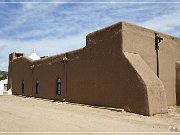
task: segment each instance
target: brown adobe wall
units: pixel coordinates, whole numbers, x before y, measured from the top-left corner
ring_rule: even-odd
[[[58,55],[53,56],[38,60],[33,62],[35,67],[34,66],[33,75],[33,96],[37,97],[50,99],[57,100],[65,101],[66,99],[67,80],[66,77],[67,72],[66,69],[67,63],[62,59],[68,56],[69,54],[74,56],[78,53],[83,49],[79,49],[74,51]],[[61,81],[61,95],[57,95],[57,80],[60,79]],[[36,83],[37,79],[39,82],[39,90],[37,95],[36,93]],[[76,58],[75,56],[74,58]]]
[[[176,97],[177,105],[180,105],[180,61],[177,61],[176,64]]]
[[[12,85],[12,94],[17,95],[32,96],[32,77],[33,79],[31,67],[33,64],[33,62],[29,59],[26,57],[22,57],[15,59],[11,64],[11,69],[12,75],[11,73]],[[24,79],[24,93],[22,93],[22,82]]]
[[[29,62],[23,58],[17,58],[20,62],[12,66],[12,73],[14,78],[12,82],[16,84],[13,88],[14,94],[21,94],[20,82],[25,78],[28,88],[27,92],[29,91],[33,96],[42,98],[63,100],[64,99],[67,101],[101,106],[118,107],[123,108],[128,111],[146,115],[150,115],[158,113],[163,113],[167,111],[166,100],[163,86],[161,82],[149,68],[146,72],[141,72],[141,68],[146,65],[142,58],[137,55],[127,54],[125,55],[122,49],[124,45],[124,40],[122,34],[122,23],[119,23],[103,29],[90,34],[87,37],[87,44],[85,48],[75,51],[69,52],[65,54],[55,56],[42,59],[37,61]],[[57,80],[59,77],[62,81],[62,96],[57,96],[56,93]],[[35,95],[35,83],[37,79],[39,82],[39,93]],[[65,55],[68,59],[65,65],[62,60]],[[17,74],[23,71],[25,76]],[[156,81],[148,81],[149,74],[151,79]],[[30,70],[31,65],[34,65],[34,69]],[[141,64],[136,64],[139,60]],[[26,62],[30,64],[21,64]],[[156,101],[155,105],[152,103]],[[26,95],[30,95],[28,92]]]
[[[35,65],[33,72],[33,96],[36,97],[44,98],[48,99],[59,100],[63,101],[63,98],[64,100],[66,95],[65,91],[66,87],[65,68],[65,65],[62,60],[65,55],[66,54],[61,54],[63,55],[58,55],[51,57],[46,58],[43,60],[34,61],[34,65]],[[57,80],[60,79],[61,79],[62,84],[61,89],[61,95],[57,95]],[[39,87],[38,94],[36,94],[36,83],[37,79],[39,82]]]
[[[165,87],[167,98],[168,105],[174,105],[176,104],[176,100],[175,79],[176,75],[175,70],[175,64],[176,60],[180,60],[180,52],[179,54],[180,48],[180,40],[174,37],[165,34],[159,33],[157,34],[164,38],[164,39],[160,44],[159,57],[160,73],[159,73],[161,81],[162,81]],[[140,55],[151,68],[154,72],[155,74],[156,72],[156,54],[155,49],[154,32],[156,31],[151,30],[124,22],[122,23],[123,35],[123,50],[126,52],[132,52],[140,54]]]
[[[161,81],[152,70],[145,62],[141,57],[139,54],[129,53],[125,52],[125,55],[126,57],[129,61],[133,67],[142,79],[146,88],[147,93],[147,97],[149,106],[149,114],[151,115],[159,113],[163,113],[167,112],[167,102],[165,90],[163,85]]]
[[[9,53],[9,59],[8,72],[8,83],[7,88],[8,90],[12,88],[12,79],[13,71],[12,73],[13,65],[12,67],[13,55],[15,53],[11,53],[10,55]]]
[[[165,95],[164,88],[160,80],[155,76],[153,72],[150,73],[157,82],[153,81],[150,83],[155,87],[150,87],[150,84],[143,80],[142,76],[150,72],[145,72],[140,76],[134,67],[127,58],[122,51],[122,46],[121,23],[118,24],[101,30],[88,35],[87,38],[87,45],[82,53],[78,57],[78,59],[72,60],[70,56],[68,57],[69,59],[67,66],[67,80],[68,84],[67,95],[67,100],[71,102],[102,106],[117,107],[123,108],[128,111],[137,113],[145,115],[150,115],[158,113],[162,113],[167,112],[167,108],[166,99]],[[156,105],[151,104],[152,100],[157,101]],[[158,88],[152,93],[152,88]],[[154,108],[158,106],[160,108]]]
[[[14,53],[9,54],[9,60],[8,73],[8,84],[7,89],[11,89],[12,87],[12,80],[11,75],[12,77],[13,73],[11,69],[14,67],[12,67],[13,59],[14,61],[17,57],[16,53],[17,54],[18,53],[12,52]],[[25,55],[21,53],[20,55],[24,56],[22,55]]]

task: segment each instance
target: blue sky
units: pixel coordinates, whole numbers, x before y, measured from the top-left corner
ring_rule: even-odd
[[[129,2],[140,2],[138,3],[108,3],[111,0],[89,0],[94,3],[69,3],[68,2],[77,2],[77,0],[54,0],[55,3],[51,0],[52,3],[40,3],[42,2],[50,2],[50,0],[26,0],[22,1],[28,3],[13,3],[18,1],[16,0],[1,0],[0,7],[0,70],[7,70],[8,64],[8,57],[9,53],[16,51],[18,49],[28,55],[32,54],[32,49],[36,48],[36,53],[40,56],[48,55],[52,55],[80,48],[85,46],[85,36],[89,33],[107,26],[121,21],[125,21],[129,22],[172,35],[176,37],[180,37],[180,3],[141,3],[139,0],[129,0]],[[145,0],[142,2],[158,2],[155,0]],[[167,2],[180,2],[180,1],[176,0],[170,0]],[[123,0],[112,0],[115,2],[123,2]],[[82,0],[78,2],[87,2],[87,0]],[[106,3],[95,3],[95,2],[102,2],[108,2]],[[66,2],[68,3],[56,3],[58,2]],[[161,2],[164,0],[158,0]],[[33,3],[38,1],[39,3]]]

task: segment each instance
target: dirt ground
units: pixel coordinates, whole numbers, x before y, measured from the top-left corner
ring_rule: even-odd
[[[86,105],[78,104],[63,102],[56,102],[49,100],[34,98],[15,96],[0,96],[0,134],[61,134],[123,134],[157,134],[168,134],[179,133],[178,130],[180,131],[180,107],[172,106],[168,108],[168,114],[160,114],[153,116],[145,116],[126,112],[121,109],[110,108],[90,106]],[[176,129],[173,130],[174,126]]]

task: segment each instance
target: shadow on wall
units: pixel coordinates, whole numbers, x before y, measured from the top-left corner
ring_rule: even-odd
[[[179,105],[180,107],[180,61],[176,61],[176,93],[177,105]]]
[[[86,107],[95,108],[106,110],[118,112],[123,112],[124,110],[125,109],[117,108],[105,107],[99,106],[95,106],[83,104],[75,103],[67,102],[63,102],[56,100],[51,100],[43,98],[35,98],[37,100],[51,102],[56,104],[57,105],[65,104],[78,106],[82,106]],[[25,96],[17,95],[19,97],[23,97],[25,99],[30,100],[32,98],[34,98],[34,97]]]

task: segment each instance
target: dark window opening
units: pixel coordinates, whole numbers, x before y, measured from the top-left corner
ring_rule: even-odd
[[[23,80],[21,86],[21,90],[23,94],[24,92],[24,80]]]
[[[23,53],[15,53],[15,54],[16,57],[20,57],[24,55]]]
[[[39,81],[37,79],[36,84],[36,91],[35,91],[37,95],[39,91]]]
[[[59,78],[57,81],[57,94],[56,92],[57,95],[61,95],[61,80]]]

